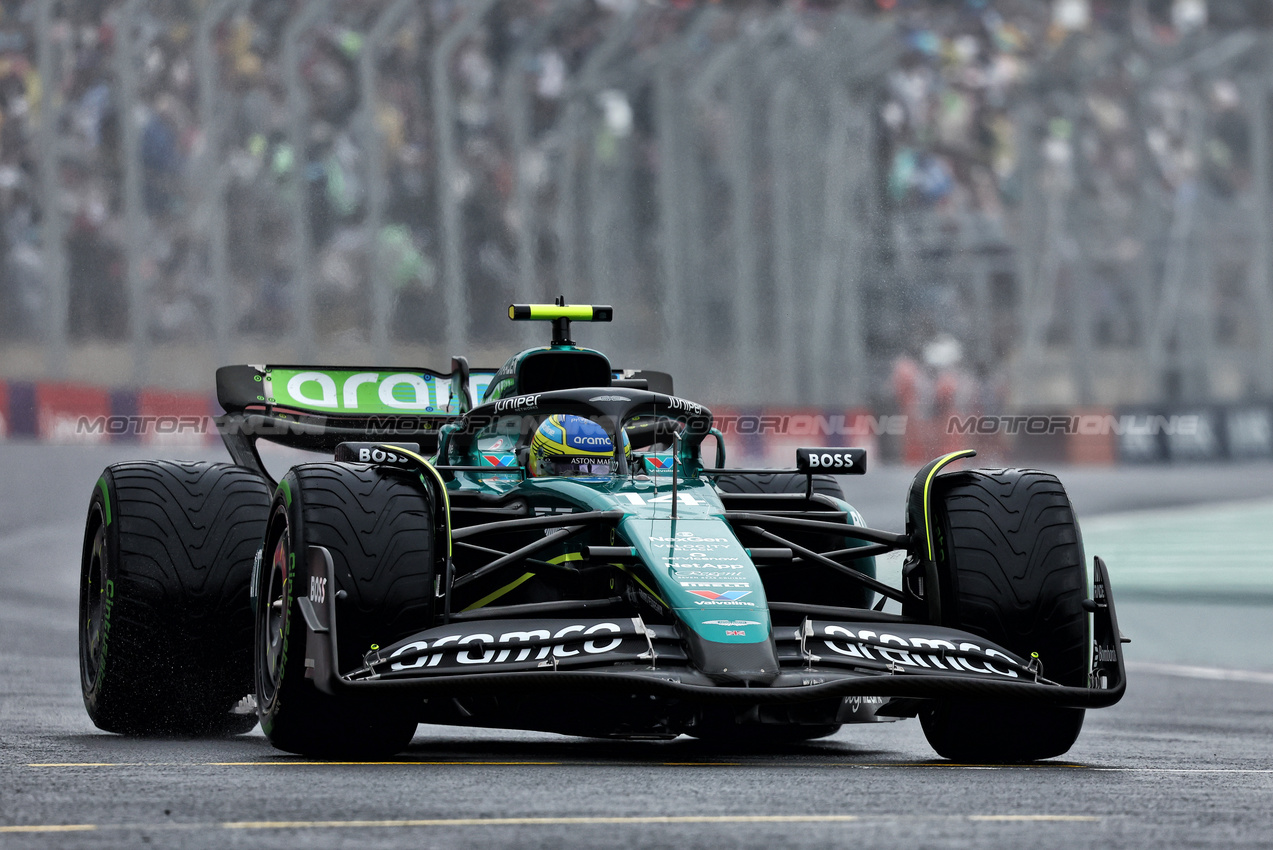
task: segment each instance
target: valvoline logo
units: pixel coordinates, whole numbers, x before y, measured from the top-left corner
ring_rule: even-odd
[[[658,470],[667,470],[672,468],[673,461],[673,457],[663,457],[646,455],[646,463],[652,468]]]
[[[516,456],[513,454],[492,454],[484,453],[481,457],[490,465],[496,467],[510,467],[515,465]]]
[[[691,590],[690,593],[705,599],[713,601],[736,601],[750,594],[753,591],[744,591],[736,590],[719,593],[708,590]]]
[[[540,427],[540,432],[545,438],[555,442],[559,442],[564,443],[565,439],[564,433],[557,423],[551,418],[543,422]]]

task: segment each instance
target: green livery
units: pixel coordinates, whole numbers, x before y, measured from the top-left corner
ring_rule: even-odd
[[[498,368],[476,368],[455,356],[450,370],[300,365],[227,366],[217,371],[221,434],[235,464],[195,469],[123,464],[104,473],[86,532],[82,642],[87,706],[101,728],[183,734],[244,729],[233,678],[209,676],[206,688],[173,682],[136,647],[176,645],[184,639],[177,616],[137,618],[152,630],[105,653],[97,587],[117,587],[112,606],[131,610],[119,572],[133,567],[110,556],[148,544],[128,537],[151,527],[154,501],[129,494],[161,491],[173,495],[172,512],[238,518],[222,532],[235,559],[254,551],[239,538],[260,525],[253,559],[208,566],[238,602],[191,597],[178,577],[162,589],[172,612],[194,612],[202,624],[226,617],[226,634],[198,650],[251,658],[257,713],[274,747],[315,757],[380,758],[406,747],[420,722],[539,730],[592,736],[786,742],[829,736],[844,726],[918,717],[937,754],[958,760],[1010,762],[1050,758],[1066,752],[1080,733],[1085,709],[1113,705],[1125,692],[1126,678],[1107,569],[1098,557],[1089,571],[1073,511],[1057,479],[1039,470],[949,470],[972,451],[952,452],[918,471],[904,506],[905,531],[871,528],[845,499],[839,477],[866,473],[867,448],[839,446],[801,447],[790,470],[731,468],[710,408],[675,394],[668,374],[615,367],[603,353],[573,343],[570,322],[612,320],[609,306],[569,305],[511,305],[509,318],[552,323],[550,344],[517,352]],[[327,459],[295,466],[276,482],[256,451],[261,438],[320,453]],[[103,710],[93,667],[117,694],[181,692],[190,710],[117,698]],[[875,558],[891,552],[903,556],[900,583],[881,581]],[[172,487],[174,474],[205,483]]]

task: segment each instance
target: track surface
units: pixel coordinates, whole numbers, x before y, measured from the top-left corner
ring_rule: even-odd
[[[310,764],[271,750],[259,733],[218,741],[130,740],[97,732],[82,709],[77,678],[75,627],[79,534],[89,491],[105,463],[138,456],[137,449],[0,445],[0,847],[296,847],[411,847],[568,846],[609,847],[933,846],[1070,848],[1076,845],[1268,847],[1273,823],[1273,607],[1188,603],[1179,598],[1131,596],[1119,608],[1133,670],[1128,696],[1113,709],[1091,712],[1079,743],[1064,759],[1033,766],[989,769],[936,761],[915,721],[851,728],[823,742],[768,751],[709,748],[684,738],[670,743],[607,743],[528,733],[421,727],[411,749],[394,764]],[[1273,467],[1059,471],[1082,519],[1107,512],[1223,500],[1265,501],[1273,496]],[[877,526],[896,527],[908,472],[887,469],[845,482],[851,498]]]

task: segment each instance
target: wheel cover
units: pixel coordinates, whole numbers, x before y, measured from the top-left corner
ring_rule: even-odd
[[[262,573],[258,598],[257,623],[257,675],[258,701],[263,712],[268,710],[275,700],[282,680],[286,655],[286,642],[291,599],[289,569],[292,558],[289,529],[285,509],[280,509],[275,515],[282,520],[275,525],[278,530],[269,565]]]
[[[109,603],[105,578],[109,571],[105,524],[100,506],[95,505],[90,521],[96,528],[88,554],[88,564],[81,581],[80,606],[80,639],[79,643],[82,681],[86,692],[90,692],[97,686],[105,661],[105,625],[108,621]]]

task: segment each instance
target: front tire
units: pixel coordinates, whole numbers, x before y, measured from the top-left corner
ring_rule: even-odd
[[[323,694],[305,674],[306,625],[298,605],[299,596],[308,593],[306,558],[309,545],[324,546],[331,554],[336,575],[337,613],[340,658],[335,661],[340,672],[354,668],[372,645],[385,646],[433,624],[434,533],[432,505],[424,490],[401,475],[370,467],[318,462],[295,467],[284,477],[274,498],[256,589],[256,694],[262,728],[272,744],[281,750],[320,757],[385,757],[404,750],[415,733],[417,716],[408,705]]]
[[[936,552],[944,625],[978,634],[1027,659],[1037,652],[1044,678],[1067,686],[1086,687],[1091,639],[1088,615],[1082,606],[1087,594],[1087,577],[1080,531],[1066,492],[1055,476],[1035,470],[1006,469],[954,473],[937,478],[934,495]],[[1025,762],[1060,756],[1070,749],[1083,726],[1083,709],[978,701],[941,700],[920,713],[923,730],[931,746],[944,758],[967,762]]]
[[[102,730],[124,734],[196,736],[244,733],[256,725],[255,713],[235,711],[237,703],[251,692],[252,617],[248,592],[254,555],[265,527],[270,500],[266,484],[251,471],[234,465],[199,462],[144,461],[115,464],[105,469],[91,497],[82,551],[78,638],[83,699],[91,720]]]

